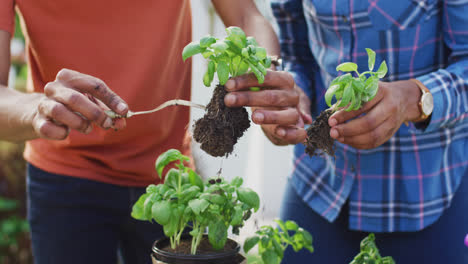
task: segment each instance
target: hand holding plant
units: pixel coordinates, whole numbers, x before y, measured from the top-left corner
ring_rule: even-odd
[[[308,138],[306,144],[306,151],[310,156],[317,155],[317,150],[321,150],[330,155],[334,156],[334,139],[337,137],[332,137],[333,133],[330,132],[331,127],[337,124],[336,119],[329,121],[330,116],[338,117],[333,113],[352,113],[346,115],[356,115],[363,112],[359,111],[364,104],[374,99],[378,93],[379,89],[379,79],[383,78],[387,72],[387,66],[384,60],[376,72],[373,71],[375,64],[375,59],[376,55],[374,51],[370,49],[366,49],[368,56],[368,66],[369,70],[359,74],[357,64],[350,62],[343,63],[337,66],[336,71],[348,72],[346,74],[336,77],[331,83],[325,95],[325,101],[330,108],[322,112],[314,123],[307,131]],[[337,101],[333,104],[331,104],[334,97]],[[367,107],[371,104],[366,104]]]
[[[396,264],[392,257],[389,256],[385,257],[381,257],[378,249],[375,243],[375,235],[371,233],[368,237],[364,238],[361,242],[360,248],[360,252],[353,260],[350,264]]]

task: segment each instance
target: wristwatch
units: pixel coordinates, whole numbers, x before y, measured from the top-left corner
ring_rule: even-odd
[[[421,114],[417,119],[412,121],[414,123],[421,122],[427,119],[432,113],[434,106],[433,96],[432,95],[427,87],[417,79],[411,79],[409,80],[413,82],[418,86],[422,93],[421,98],[418,104],[419,109]]]

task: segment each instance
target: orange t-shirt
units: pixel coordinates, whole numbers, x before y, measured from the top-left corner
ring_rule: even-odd
[[[12,32],[14,16],[13,5],[21,13],[23,20],[23,28],[27,41],[26,46],[30,68],[29,91],[42,92],[46,83],[54,80],[58,71],[63,68],[68,68],[100,78],[114,91],[128,103],[130,109],[134,111],[151,109],[168,100],[176,98],[190,100],[191,63],[183,63],[181,56],[183,48],[191,39],[191,17],[189,0],[172,0],[168,1],[148,0],[131,1],[127,0],[62,0],[58,1],[42,0],[0,0],[0,29]],[[28,142],[24,154],[27,161],[40,168],[49,172],[127,186],[144,186],[158,180],[154,167],[154,163],[158,155],[170,148],[182,148],[184,137],[189,119],[189,109],[185,107],[170,107],[159,112],[149,115],[136,116],[127,120],[127,127],[121,131],[105,130],[95,127],[91,133],[86,135],[73,130],[66,140],[60,141],[37,139]]]

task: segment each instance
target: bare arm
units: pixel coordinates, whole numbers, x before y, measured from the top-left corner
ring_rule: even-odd
[[[120,114],[125,114],[129,107],[100,80],[91,76],[69,70],[61,70],[54,81],[47,84],[44,89],[45,94],[35,93],[27,94],[7,88],[10,63],[10,33],[0,30],[0,140],[19,141],[34,139],[39,137],[58,140],[66,138],[71,128],[84,133],[90,133],[93,122],[104,128],[112,127],[112,122],[104,112],[106,106]],[[125,125],[124,121],[120,121],[115,128],[123,128]],[[123,106],[118,109],[119,104]]]
[[[243,29],[247,35],[255,37],[260,46],[262,46],[266,48],[269,55],[280,55],[280,49],[278,39],[271,25],[265,17],[261,14],[252,0],[212,0],[212,2],[215,7],[217,12],[223,21],[226,27],[233,26],[237,26]]]

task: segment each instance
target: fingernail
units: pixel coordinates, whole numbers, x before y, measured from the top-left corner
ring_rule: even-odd
[[[225,103],[228,105],[234,105],[236,101],[236,96],[231,94],[227,94],[225,97]]]
[[[254,112],[253,114],[253,118],[256,123],[262,123],[264,120],[264,114],[259,112]]]
[[[234,89],[235,84],[234,80],[228,80],[225,85],[225,86],[227,90],[231,90]]]
[[[107,117],[103,124],[103,128],[107,129],[111,127],[113,123],[112,119],[111,119],[108,117]]]
[[[278,136],[283,137],[287,134],[286,133],[285,129],[282,128],[278,128],[276,132]]]
[[[330,137],[335,138],[333,139],[337,139],[339,137],[339,133],[338,132],[336,129],[331,129],[330,132]]]
[[[335,118],[331,118],[333,119],[329,119],[329,125],[332,127],[336,125],[337,125],[338,122],[337,121]]]
[[[121,102],[121,103],[118,104],[117,107],[116,107],[119,112],[123,112],[127,110],[127,106],[126,104]]]

